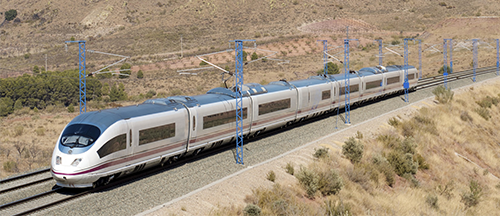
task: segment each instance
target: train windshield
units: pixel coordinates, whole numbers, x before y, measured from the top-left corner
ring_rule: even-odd
[[[74,147],[86,147],[94,143],[100,135],[101,133],[100,129],[96,127],[91,125],[81,124],[75,124],[67,127],[64,131],[61,137],[61,144],[65,146],[73,148]]]

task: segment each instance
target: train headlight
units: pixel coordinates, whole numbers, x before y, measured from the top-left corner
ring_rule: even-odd
[[[77,165],[83,160],[80,158],[78,158],[74,160],[71,164],[71,165],[77,167],[75,166],[79,166]]]
[[[62,162],[62,160],[60,156],[56,156],[56,165],[60,165]]]

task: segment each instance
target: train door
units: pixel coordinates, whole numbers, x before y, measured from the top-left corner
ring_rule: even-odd
[[[126,149],[127,153],[127,155],[132,155],[134,152],[134,145],[138,144],[137,143],[137,141],[135,141],[137,137],[138,136],[134,135],[133,124],[130,119],[126,119],[128,120],[125,120],[127,124],[127,139],[126,141],[127,145]]]
[[[197,106],[195,106],[187,109],[189,109],[189,129],[188,146],[187,150],[189,151],[189,148],[192,143],[196,143],[197,133],[198,124],[199,122],[197,110]]]

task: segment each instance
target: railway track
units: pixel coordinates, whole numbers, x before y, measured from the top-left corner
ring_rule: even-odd
[[[0,215],[21,215],[33,213],[77,198],[97,192],[101,192],[107,189],[126,184],[164,171],[165,167],[157,167],[137,174],[118,179],[105,186],[88,190],[80,190],[59,188],[55,187],[50,190],[21,199],[8,203],[4,204],[0,206]],[[429,88],[443,83],[443,75],[421,79],[417,89]],[[456,72],[448,76],[448,82],[473,77],[472,70]],[[234,147],[227,144],[225,147],[208,152],[202,152],[202,154],[198,155],[195,160],[212,155],[216,152],[222,152]],[[496,73],[496,67],[477,68],[476,75],[480,75],[488,73]],[[193,160],[193,157],[188,157],[168,167],[168,169],[174,169]],[[36,173],[31,173],[24,176],[15,177],[10,179],[0,180],[0,183],[4,184],[4,183],[16,181],[16,179],[21,179],[38,174]],[[23,188],[29,187],[29,185],[15,189],[2,189],[3,192],[0,195]],[[270,136],[278,132],[270,132]],[[49,172],[47,168],[44,172]],[[41,201],[43,197],[45,201]]]

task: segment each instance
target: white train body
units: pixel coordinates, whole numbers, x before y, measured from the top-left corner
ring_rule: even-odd
[[[61,134],[54,149],[51,164],[51,172],[58,186],[83,188],[106,183],[113,178],[141,170],[148,167],[173,161],[183,156],[192,154],[235,141],[235,92],[224,88],[215,88],[203,95],[191,96],[177,96],[166,98],[148,100],[142,104],[131,106],[85,113],[78,116],[69,123]],[[343,106],[345,102],[344,88],[345,82],[344,74],[315,76],[305,80],[272,82],[266,85],[250,83],[244,85],[243,111],[244,135],[249,136],[257,135],[263,132],[316,116]],[[390,66],[386,68],[380,67],[362,68],[359,72],[349,74],[351,104],[403,91],[404,73],[402,66]],[[408,72],[408,78],[411,89],[417,86],[418,76],[416,68],[410,65]]]

